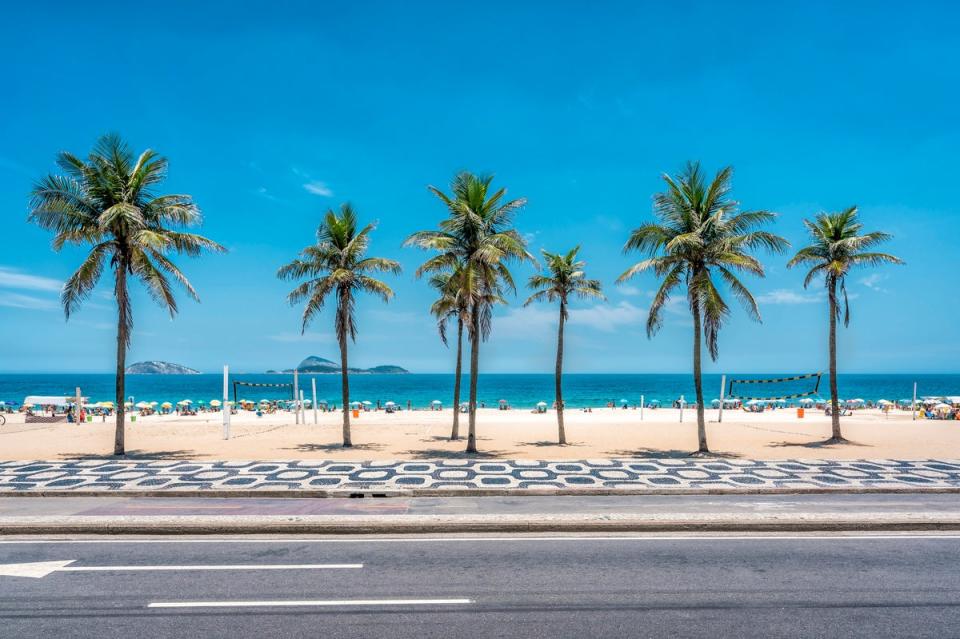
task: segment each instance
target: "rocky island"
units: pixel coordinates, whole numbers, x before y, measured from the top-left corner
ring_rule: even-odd
[[[300,373],[329,374],[341,372],[340,364],[331,360],[313,355],[306,358],[296,367],[296,371]],[[380,365],[369,368],[348,368],[348,372],[352,374],[407,374],[409,371],[399,366],[393,365]],[[280,371],[283,373],[294,373],[293,368]],[[271,370],[266,373],[276,373],[277,371]]]
[[[192,375],[201,374],[197,370],[177,364],[160,361],[145,361],[132,364],[126,368],[126,374],[145,374],[168,375],[182,375],[187,374]]]

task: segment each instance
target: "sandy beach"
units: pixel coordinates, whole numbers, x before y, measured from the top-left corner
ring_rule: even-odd
[[[246,411],[232,417],[230,440],[223,440],[220,413],[207,413],[186,417],[176,415],[139,417],[127,426],[127,450],[130,456],[193,459],[238,460],[321,459],[366,460],[463,458],[465,441],[452,442],[448,439],[452,415],[450,411],[366,412],[352,422],[354,447],[345,450],[340,444],[341,414],[319,413],[319,424],[313,424],[313,412],[307,411],[307,425],[295,425],[292,412],[259,417]],[[797,418],[795,409],[750,413],[739,410],[725,410],[721,424],[716,409],[707,410],[709,446],[718,455],[762,460],[891,458],[900,459],[952,458],[960,457],[960,422],[912,420],[909,412],[893,411],[887,416],[877,410],[861,410],[841,421],[848,445],[819,445],[830,434],[829,419],[821,412],[808,412],[804,418]],[[638,410],[598,409],[588,414],[575,409],[565,412],[568,446],[557,446],[555,413],[537,414],[516,410],[480,409],[478,416],[478,444],[481,458],[542,459],[580,459],[622,457],[680,457],[696,449],[695,412],[685,409],[682,424],[677,409],[645,410],[642,422]],[[114,426],[111,420],[82,424],[24,424],[22,415],[12,415],[0,430],[0,458],[8,460],[61,459],[105,456],[112,450]],[[467,416],[461,414],[461,437],[465,436]]]

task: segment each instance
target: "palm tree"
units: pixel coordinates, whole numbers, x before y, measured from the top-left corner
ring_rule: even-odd
[[[343,418],[342,436],[344,448],[352,446],[350,429],[347,337],[356,342],[356,326],[354,312],[354,297],[357,292],[373,293],[388,302],[395,294],[388,285],[368,274],[383,272],[399,274],[402,269],[397,261],[378,257],[365,257],[374,223],[369,224],[358,231],[355,211],[348,202],[341,206],[339,215],[331,209],[327,211],[316,232],[317,242],[302,249],[299,257],[278,270],[277,277],[283,280],[306,280],[295,287],[286,297],[292,306],[306,300],[302,318],[301,329],[303,333],[331,295],[336,297],[335,329],[340,349],[341,363]]]
[[[862,233],[863,226],[858,220],[858,211],[856,205],[834,213],[821,212],[814,220],[803,220],[813,244],[800,249],[788,263],[788,267],[804,265],[810,267],[804,281],[804,289],[816,278],[823,274],[827,292],[829,311],[829,369],[831,398],[832,434],[827,443],[845,442],[840,429],[836,355],[836,331],[837,319],[842,315],[837,292],[843,295],[843,310],[844,325],[849,326],[849,302],[846,289],[846,276],[855,267],[889,264],[903,264],[902,260],[890,254],[868,251],[872,248],[890,239],[890,235],[880,232]]]
[[[542,250],[549,275],[536,274],[530,277],[528,285],[534,292],[525,302],[524,307],[538,301],[559,301],[559,317],[555,374],[555,400],[558,424],[558,439],[560,445],[566,445],[566,441],[563,417],[562,374],[564,339],[564,327],[569,315],[568,304],[571,297],[604,299],[601,283],[597,280],[587,279],[584,272],[585,261],[576,260],[580,247],[577,246],[565,254],[555,254]]]
[[[730,199],[732,167],[722,168],[708,184],[699,163],[689,163],[677,178],[664,174],[667,190],[654,196],[654,211],[657,221],[644,224],[633,230],[624,248],[624,252],[637,251],[649,257],[630,268],[617,279],[623,282],[642,272],[651,271],[662,281],[652,300],[646,325],[648,338],[662,327],[664,310],[674,289],[684,284],[694,327],[693,366],[697,408],[698,436],[698,454],[709,454],[705,430],[701,364],[701,334],[705,339],[713,361],[718,357],[718,333],[730,311],[714,280],[715,272],[756,322],[761,320],[756,300],[737,276],[742,272],[764,277],[763,265],[749,253],[757,247],[780,253],[789,245],[785,239],[757,228],[773,220],[776,214],[765,211],[739,211],[737,202]]]
[[[464,273],[460,281],[459,294],[469,310],[468,335],[471,346],[469,403],[469,422],[467,452],[477,452],[476,437],[477,382],[480,343],[488,338],[491,326],[493,300],[501,297],[504,289],[515,291],[515,285],[507,264],[515,259],[535,261],[526,249],[526,243],[518,232],[510,226],[514,214],[526,203],[523,198],[505,201],[506,188],[491,193],[492,176],[478,176],[462,171],[452,180],[451,196],[432,186],[427,188],[447,206],[449,214],[440,224],[439,230],[416,232],[405,241],[405,245],[434,250],[439,253],[420,266],[419,273],[443,272],[461,263]]]
[[[463,330],[469,311],[459,293],[458,277],[464,272],[458,267],[449,272],[436,273],[430,279],[430,285],[437,291],[439,296],[431,306],[430,312],[437,320],[438,332],[444,345],[448,345],[447,332],[447,325],[449,321],[455,319],[457,324],[456,357],[453,403],[453,421],[450,440],[459,440],[459,408],[462,373],[462,358]]]
[[[128,278],[139,279],[156,302],[175,317],[178,309],[169,278],[178,282],[193,299],[200,301],[197,293],[168,255],[182,253],[194,258],[204,250],[225,251],[224,247],[202,236],[182,230],[200,224],[202,215],[190,195],[156,195],[154,190],[166,177],[168,161],[149,148],[136,157],[118,135],[101,136],[86,160],[62,151],[56,159],[62,173],[47,175],[36,183],[31,194],[29,219],[43,228],[54,232],[53,249],[59,252],[65,244],[92,245],[90,251],[78,269],[65,283],[61,293],[61,300],[67,319],[76,312],[97,285],[106,263],[114,273],[114,292],[118,313],[116,368],[116,422],[114,455],[125,454],[125,361],[133,324]]]

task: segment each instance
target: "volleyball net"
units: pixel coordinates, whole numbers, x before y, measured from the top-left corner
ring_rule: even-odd
[[[760,400],[786,400],[812,396],[818,393],[822,376],[822,372],[818,372],[787,377],[773,378],[754,378],[732,379],[728,380],[727,397],[743,401]]]

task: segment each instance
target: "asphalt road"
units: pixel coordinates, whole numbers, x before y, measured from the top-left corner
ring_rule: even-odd
[[[297,637],[711,637],[956,637],[960,626],[960,536],[765,536],[729,537],[531,537],[360,539],[160,539],[105,539],[52,542],[0,540],[0,564],[73,561],[39,578],[0,576],[0,635],[12,637]],[[363,567],[320,568],[316,565],[359,564]],[[244,569],[201,570],[211,566],[240,566]]]

